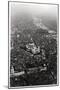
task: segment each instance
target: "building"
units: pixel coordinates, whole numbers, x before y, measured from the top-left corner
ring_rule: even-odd
[[[30,43],[26,45],[26,47],[28,51],[31,50],[33,54],[39,53],[40,51],[40,47],[38,46],[37,48],[36,45],[34,43]]]

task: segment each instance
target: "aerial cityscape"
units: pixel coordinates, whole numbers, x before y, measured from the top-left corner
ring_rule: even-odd
[[[43,4],[25,3],[11,2],[9,3],[10,11],[10,22],[11,22],[10,26],[11,28],[9,29],[10,35],[10,45],[9,49],[10,53],[10,61],[9,66],[10,64],[9,71],[9,83],[10,87],[17,87],[26,86],[43,85],[56,85],[57,83],[57,45],[58,47],[57,42],[58,32],[57,28],[58,24],[57,26],[58,10],[58,6],[56,5],[47,4]]]

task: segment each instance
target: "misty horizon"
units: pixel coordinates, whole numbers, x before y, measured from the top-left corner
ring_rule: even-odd
[[[11,25],[17,28],[18,26],[18,29],[23,29],[25,26],[28,27],[28,28],[33,26],[34,24],[36,27],[35,21],[37,21],[37,24],[39,24],[41,20],[42,25],[47,29],[47,28],[53,30],[57,31],[57,16],[58,18],[57,14],[58,10],[57,5],[53,5],[49,4],[50,5],[46,4],[39,4],[25,3],[16,3],[14,2],[10,4],[11,8],[10,6],[11,12]],[[36,17],[36,20],[35,19]]]

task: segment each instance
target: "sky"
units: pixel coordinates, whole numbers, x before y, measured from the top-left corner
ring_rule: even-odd
[[[57,9],[58,6],[57,5],[45,4],[40,4],[26,3],[22,3],[12,2],[10,3],[11,7],[11,14],[13,17],[19,14],[29,13],[30,14],[33,16],[37,16],[41,15],[39,16],[43,15],[47,15],[48,17],[52,16],[50,17],[55,18],[57,17],[58,7]]]
[[[10,13],[11,15],[11,20],[14,24],[15,22],[15,26],[18,22],[21,23],[21,27],[22,26],[24,22],[25,25],[26,21],[28,23],[29,22],[30,24],[30,20],[32,17],[32,21],[33,19],[35,23],[36,19],[35,21],[36,18],[38,22],[37,22],[39,25],[39,19],[41,19],[40,22],[42,20],[44,22],[44,26],[45,25],[51,29],[55,29],[56,31],[57,25],[56,24],[58,16],[58,5],[54,4],[56,5],[50,4],[40,4],[26,3],[22,3],[14,2],[10,2],[9,7],[11,11]]]

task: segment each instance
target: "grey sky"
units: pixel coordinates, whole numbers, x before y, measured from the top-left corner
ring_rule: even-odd
[[[11,9],[12,14],[11,12],[12,16],[15,16],[19,14],[22,15],[20,14],[28,13],[32,15],[30,16],[34,16],[32,17],[37,16],[41,15],[39,16],[45,15],[52,18],[56,18],[57,16],[57,12],[58,10],[57,5],[43,4],[39,4],[25,3],[19,3],[13,2],[10,4],[11,6],[12,11]]]
[[[11,21],[12,23],[10,24],[16,27],[17,26],[20,28],[18,29],[23,29],[25,26],[26,24],[26,27],[32,27],[33,26],[33,22],[34,24],[37,20],[37,24],[41,23],[39,22],[42,21],[42,24],[46,27],[48,28],[56,31],[57,29],[57,25],[58,11],[58,5],[48,4],[40,4],[26,3],[12,2],[9,3],[10,7],[9,7],[11,11],[10,13],[11,17]]]

